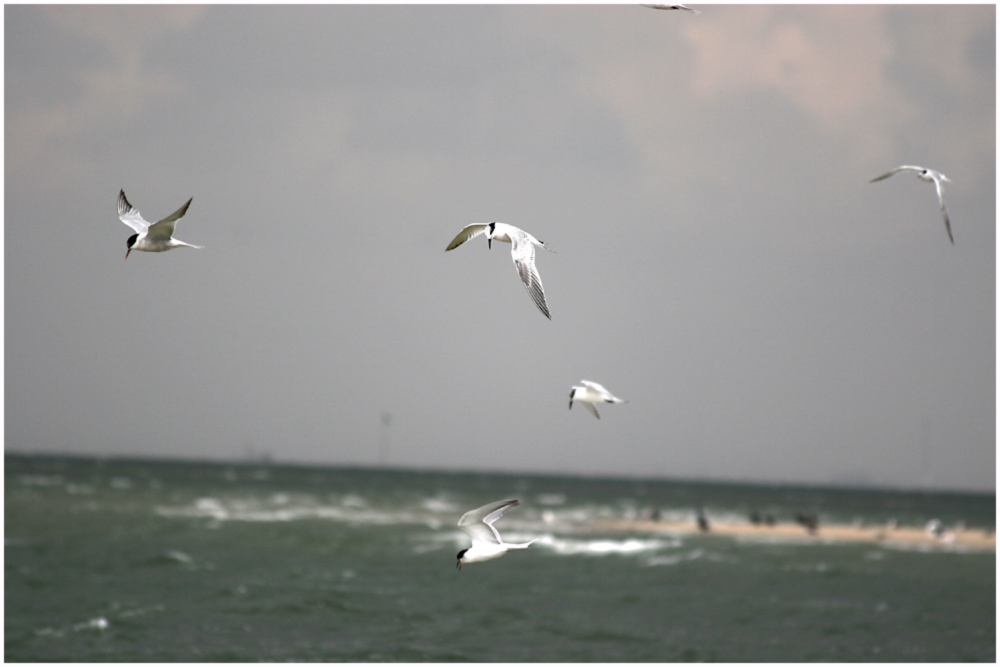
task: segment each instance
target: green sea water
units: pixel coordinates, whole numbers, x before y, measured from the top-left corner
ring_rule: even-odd
[[[911,493],[583,478],[6,455],[5,460],[5,659],[9,661],[391,661],[395,662],[734,661],[996,661],[996,552],[963,550],[945,545],[918,548],[742,539],[706,534],[675,535],[601,532],[590,527],[591,521],[657,515],[670,520],[691,520],[699,506],[716,522],[744,522],[752,509],[789,521],[797,511],[816,512],[822,522],[924,524],[932,519],[970,529],[995,530],[995,496]],[[465,510],[511,496],[522,502],[496,525],[512,541],[540,538],[530,549],[456,570],[456,553],[469,544],[455,524]]]

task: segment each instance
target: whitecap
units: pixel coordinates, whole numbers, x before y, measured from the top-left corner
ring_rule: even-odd
[[[117,615],[119,619],[124,619],[144,615],[148,613],[164,611],[164,606],[160,604],[137,608],[124,611]]]
[[[364,498],[354,494],[346,494],[341,500],[341,504],[346,507],[366,507],[368,504]]]
[[[427,541],[422,541],[413,547],[413,554],[420,555],[442,550],[447,547],[444,545]]]
[[[96,630],[101,631],[106,630],[109,626],[107,619],[103,617],[98,617],[85,622],[73,626],[73,631],[88,630]]]
[[[224,520],[229,517],[229,513],[220,501],[214,498],[208,497],[206,498],[200,498],[195,501],[194,508],[195,512],[201,516],[206,516],[220,520]]]
[[[937,541],[937,542],[926,544],[907,544],[903,543],[887,542],[881,545],[884,549],[891,550],[926,553],[943,552],[963,554],[970,553],[980,553],[987,548],[979,548],[967,545],[962,545]],[[992,550],[991,546],[988,550]]]
[[[536,544],[547,547],[561,555],[586,555],[601,556],[617,554],[622,555],[633,555],[666,549],[679,547],[682,543],[679,539],[663,539],[659,538],[647,539],[632,538],[620,539],[589,539],[562,538],[549,535],[544,535]],[[510,536],[511,541],[515,541],[514,536]]]
[[[184,564],[190,564],[193,562],[193,558],[189,555],[181,551],[177,550],[168,550],[164,555],[168,558]]]
[[[51,486],[63,484],[63,478],[59,475],[39,475],[25,474],[18,477],[20,484],[28,486]]]
[[[645,560],[648,566],[669,566],[676,565],[682,562],[692,560],[696,560],[705,556],[705,552],[701,549],[695,549],[689,552],[673,554],[651,557]]]
[[[324,520],[367,525],[422,524],[434,529],[442,526],[439,520],[424,513],[375,509],[368,508],[362,499],[355,496],[346,496],[339,505],[321,505],[309,496],[279,494],[277,498],[273,495],[267,503],[256,499],[228,499],[224,501],[210,497],[200,498],[188,505],[179,507],[157,506],[154,510],[158,515],[169,518],[208,519],[210,528],[216,528],[224,521],[265,522],[287,522],[301,520]]]
[[[458,505],[439,496],[426,498],[421,501],[421,506],[428,511],[440,513],[451,513],[456,512],[460,509]]]
[[[34,631],[36,636],[47,636],[60,637],[64,635],[64,631],[58,630],[51,627],[46,627]]]

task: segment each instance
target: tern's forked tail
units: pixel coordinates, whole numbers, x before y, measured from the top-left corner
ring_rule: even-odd
[[[507,550],[514,549],[526,549],[532,544],[541,538],[535,538],[526,543],[516,544],[509,544],[505,543],[505,546],[509,549]]]

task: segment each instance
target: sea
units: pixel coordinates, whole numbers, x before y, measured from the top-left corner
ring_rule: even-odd
[[[9,662],[666,662],[699,661],[748,662],[996,662],[996,551],[939,544],[904,547],[885,544],[765,539],[706,533],[625,532],[596,527],[612,520],[643,518],[693,522],[699,508],[714,522],[746,523],[752,511],[789,521],[799,512],[815,513],[823,523],[925,525],[931,520],[968,529],[995,531],[996,495],[885,491],[656,480],[293,465],[19,455],[5,454],[5,660]],[[529,549],[456,569],[456,555],[469,541],[455,524],[464,511],[507,497],[521,502],[495,525],[509,542],[540,538]]]

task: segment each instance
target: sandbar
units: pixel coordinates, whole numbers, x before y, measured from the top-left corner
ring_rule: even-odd
[[[701,534],[750,539],[838,543],[874,543],[899,546],[922,547],[958,548],[996,551],[996,532],[973,528],[947,529],[938,537],[923,528],[907,526],[860,526],[845,524],[820,524],[814,532],[796,523],[776,523],[772,525],[744,523],[710,523],[710,530]],[[681,534],[693,534],[701,532],[695,523],[643,520],[609,520],[592,523],[591,528],[619,532]]]

